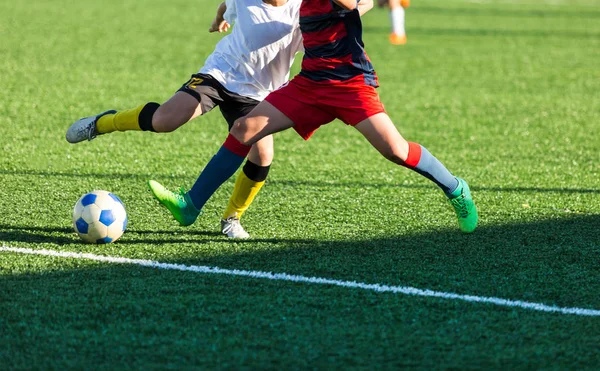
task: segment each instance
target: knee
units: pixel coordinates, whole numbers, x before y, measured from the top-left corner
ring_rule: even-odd
[[[230,130],[230,134],[236,138],[239,142],[245,145],[250,145],[249,141],[250,139],[248,135],[247,134],[247,123],[245,119],[246,118],[240,118],[235,121]]]
[[[273,160],[274,156],[274,151],[272,143],[264,144],[259,141],[255,146],[256,148],[256,163],[262,166],[266,166],[271,164]]]
[[[154,114],[152,118],[152,126],[156,132],[165,133],[172,132],[179,128],[182,124],[176,121],[174,118],[158,109]]]
[[[270,148],[263,148],[259,150],[259,156],[261,160],[262,163],[269,164],[272,162],[274,155],[274,151],[272,146],[268,147]]]

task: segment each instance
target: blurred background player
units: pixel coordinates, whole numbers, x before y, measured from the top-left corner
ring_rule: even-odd
[[[364,50],[360,15],[372,7],[372,0],[361,0],[357,5],[356,0],[303,0],[300,10],[300,24],[305,52],[301,72],[288,83],[272,93],[246,116],[236,120],[225,143],[204,169],[183,202],[174,203],[173,193],[155,181],[149,181],[149,186],[157,199],[166,206],[176,217],[181,215],[193,222],[206,202],[221,184],[233,175],[251,149],[251,145],[267,135],[293,127],[304,139],[308,139],[316,129],[337,119],[357,129],[386,159],[416,172],[432,181],[443,191],[455,211],[461,231],[468,233],[475,231],[478,221],[478,214],[467,183],[451,174],[445,166],[424,147],[417,143],[406,141],[400,134],[385,111],[377,93],[378,81],[373,66]]]
[[[389,36],[389,40],[391,44],[396,45],[402,45],[407,43],[407,40],[405,28],[405,9],[410,6],[410,0],[378,0],[379,7],[389,6],[390,16],[391,21],[392,25],[392,31]]]
[[[149,102],[128,110],[120,111],[111,110],[97,115],[81,119],[71,125],[66,134],[67,142],[74,143],[93,139],[97,136],[117,131],[172,132],[190,120],[206,113],[218,106],[230,129],[235,120],[247,114],[272,91],[288,81],[290,68],[296,53],[302,49],[301,35],[298,24],[300,0],[229,0],[219,5],[216,16],[208,32],[225,32],[235,23],[231,34],[226,36],[216,45],[216,49],[207,59],[203,67],[164,104]],[[253,145],[246,162],[236,181],[234,189],[221,221],[221,231],[229,237],[244,238],[250,237],[240,224],[240,219],[264,184],[273,159],[273,140],[270,135]],[[189,225],[188,220],[177,218],[180,225]],[[172,195],[178,199],[183,199],[184,193]]]

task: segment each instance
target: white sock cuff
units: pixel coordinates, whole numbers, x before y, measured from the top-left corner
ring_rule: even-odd
[[[403,7],[399,6],[400,7],[395,7],[390,10],[390,14],[392,23],[392,30],[395,34],[400,35],[405,35],[405,11]]]

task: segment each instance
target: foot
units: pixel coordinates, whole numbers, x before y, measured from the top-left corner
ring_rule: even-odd
[[[476,229],[478,221],[478,214],[477,209],[472,199],[468,185],[463,179],[457,178],[459,182],[459,186],[452,194],[448,195],[450,203],[454,208],[457,216],[460,229],[466,233],[471,233]]]
[[[403,45],[407,43],[407,39],[406,35],[399,35],[395,33],[391,33],[389,37],[389,42],[393,45]]]
[[[152,180],[148,181],[148,185],[154,196],[159,202],[169,210],[176,221],[178,221],[181,226],[188,226],[194,223],[197,218],[200,214],[200,210],[196,209],[188,195],[181,187],[178,192],[173,192],[167,189],[156,181]]]
[[[221,223],[222,233],[228,236],[226,237],[241,239],[249,238],[250,236],[244,229],[241,225],[239,220],[235,215],[223,220],[222,218]]]
[[[109,110],[98,115],[84,118],[81,119],[72,124],[67,131],[66,136],[66,140],[70,143],[77,143],[86,140],[90,141],[100,134],[96,129],[96,124],[99,118],[108,114],[114,114],[118,111],[113,110]]]
[[[406,9],[407,8],[410,6],[410,0],[401,0],[400,3],[401,6]]]

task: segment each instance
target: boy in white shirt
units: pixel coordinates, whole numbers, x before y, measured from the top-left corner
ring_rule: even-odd
[[[288,81],[290,68],[297,52],[302,50],[302,39],[298,23],[301,0],[227,0],[219,6],[209,32],[225,32],[233,25],[232,32],[220,41],[199,72],[195,74],[164,104],[149,102],[132,109],[120,111],[110,110],[97,115],[80,119],[70,126],[66,134],[67,142],[74,143],[93,139],[99,135],[120,131],[140,130],[155,132],[172,132],[192,119],[210,111],[218,105],[230,128],[235,120],[246,115],[271,92]],[[248,238],[248,234],[240,224],[239,219],[249,206],[265,181],[273,158],[273,140],[271,135],[254,144],[243,169],[236,181],[234,191],[221,221],[222,232],[231,238]],[[183,225],[187,225],[185,220],[177,220]],[[173,197],[184,197],[184,194],[177,194]]]

